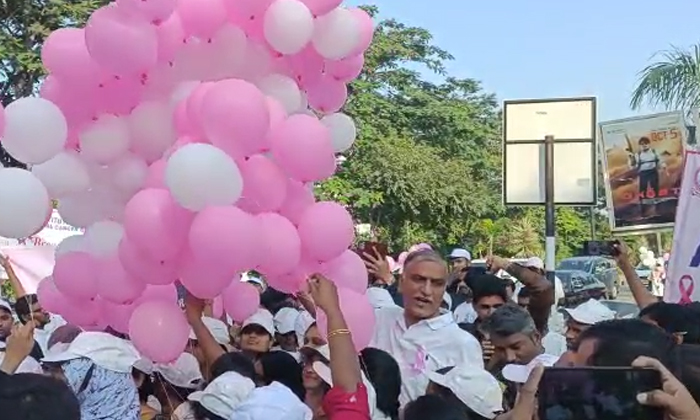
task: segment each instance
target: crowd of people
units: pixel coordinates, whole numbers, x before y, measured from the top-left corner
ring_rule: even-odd
[[[261,289],[261,308],[239,325],[213,316],[211,303],[186,294],[182,308],[191,327],[189,345],[176,361],[164,365],[142,358],[125,336],[114,331],[84,331],[43,310],[35,294],[19,295],[13,305],[0,300],[0,412],[5,420],[398,420],[549,420],[538,415],[537,391],[546,367],[645,367],[660,372],[662,387],[637,395],[638,404],[657,407],[671,420],[700,420],[700,310],[696,306],[665,303],[648,291],[637,276],[622,243],[616,260],[640,309],[639,317],[624,319],[594,299],[572,308],[560,308],[561,286],[547,280],[542,261],[535,257],[519,263],[495,256],[487,258],[488,274],[471,275],[469,251],[457,249],[446,259],[431,248],[411,252],[396,271],[377,253],[364,254],[370,276],[367,293],[375,309],[376,322],[373,341],[358,353],[341,309],[334,281],[318,274],[308,278],[306,290],[291,296],[266,287],[263,278],[247,278]],[[324,311],[328,326],[325,335],[316,327],[317,310]],[[4,260],[9,275],[13,276],[11,266]]]

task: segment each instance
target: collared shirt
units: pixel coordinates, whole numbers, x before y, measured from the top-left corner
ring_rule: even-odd
[[[433,318],[421,321],[409,327],[406,326],[403,308],[395,307],[376,310],[376,321],[374,333],[370,346],[386,351],[395,358],[400,368],[402,377],[402,390],[399,400],[402,406],[424,394],[429,381],[424,372],[437,370],[444,367],[467,364],[483,368],[482,350],[478,341],[469,333],[459,328],[451,312],[445,311]]]

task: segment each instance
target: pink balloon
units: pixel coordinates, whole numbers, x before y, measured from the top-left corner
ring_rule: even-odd
[[[191,136],[196,135],[196,131],[188,115],[187,110],[187,101],[183,100],[176,107],[173,116],[173,120],[177,133],[182,136]]]
[[[272,153],[275,160],[286,173],[293,178],[303,182],[324,180],[334,173],[336,166],[330,131],[315,117],[303,114],[297,114],[291,116],[271,132]]]
[[[224,206],[220,207],[208,207],[198,213],[193,222],[189,234],[189,246],[194,258],[205,264],[215,265],[232,277],[235,273],[251,269],[257,266],[260,253],[260,242],[257,219],[249,214],[233,206]]]
[[[302,216],[298,228],[304,253],[317,261],[328,261],[341,255],[352,243],[354,239],[354,226],[352,218],[346,209],[338,203],[332,202],[318,202],[307,209]]]
[[[85,300],[93,298],[97,295],[97,285],[96,276],[98,267],[93,257],[87,253],[79,252],[72,252],[61,256],[56,259],[53,272],[53,279],[58,290],[67,297],[75,299],[81,299]]]
[[[236,0],[234,1],[229,1],[225,2],[225,5],[231,15],[242,20],[254,20],[261,19],[269,6],[274,0]]]
[[[61,28],[52,32],[46,39],[42,47],[41,54],[43,64],[52,75],[76,87],[97,85],[101,74],[99,66],[93,60],[88,52],[85,40],[85,30],[81,28]]]
[[[84,299],[66,298],[66,307],[59,314],[70,324],[76,325],[83,328],[102,326],[103,322],[102,321],[101,310],[98,299]],[[98,328],[90,328],[94,330]]]
[[[177,139],[175,143],[164,153],[163,157],[165,161],[176,151],[185,146],[189,144],[198,143],[205,143],[202,141],[198,141],[194,138],[189,136],[184,136]]]
[[[360,55],[353,56],[337,61],[327,61],[325,65],[325,72],[335,80],[346,83],[356,79],[360,74],[364,65],[364,56],[360,54]]]
[[[172,303],[178,301],[178,297],[177,288],[172,283],[167,285],[148,285],[137,302],[139,304],[150,301],[160,301]]]
[[[260,260],[259,269],[265,275],[280,275],[291,271],[300,264],[301,256],[301,241],[296,228],[289,220],[275,213],[262,213],[257,216],[262,241],[262,245],[260,249]]]
[[[131,13],[136,14],[146,20],[154,24],[160,24],[172,15],[178,3],[172,0],[116,0],[116,4],[121,8]]]
[[[130,274],[123,268],[118,256],[114,255],[104,260],[98,262],[97,287],[98,293],[102,299],[117,304],[122,304],[131,302],[138,298],[145,289],[145,285]]]
[[[224,309],[229,316],[237,323],[241,323],[256,312],[260,305],[260,295],[257,289],[252,285],[247,283],[234,280],[222,293],[222,300]]]
[[[124,12],[113,4],[109,4],[94,11],[86,24],[85,37],[87,48],[92,58],[102,67],[118,75],[139,75],[154,67],[157,61],[158,41],[155,28],[146,21]]]
[[[186,101],[187,120],[189,121],[189,129],[193,131],[193,137],[204,137],[201,114],[204,98],[207,92],[209,92],[216,84],[209,82],[205,82],[196,87],[189,96]]]
[[[223,302],[221,296],[217,296],[213,301],[212,306],[212,313],[213,317],[218,319],[223,317],[224,313]]]
[[[267,134],[263,139],[259,147],[259,152],[263,153],[269,151],[271,147],[270,134],[276,127],[285,121],[288,116],[286,110],[280,102],[270,97],[266,97],[270,120],[269,128]]]
[[[348,96],[346,84],[339,81],[328,75],[325,75],[313,83],[306,86],[308,100],[310,107],[319,112],[325,114],[331,114],[340,111],[346,102]]]
[[[137,306],[136,304],[126,304],[122,305],[113,303],[106,300],[101,300],[102,317],[103,321],[109,326],[118,332],[125,334],[129,332],[129,321],[133,312]]]
[[[222,0],[180,0],[177,8],[177,12],[181,19],[183,28],[187,35],[205,39],[211,38],[224,24],[227,16],[226,9]]]
[[[135,309],[129,322],[129,335],[132,342],[142,355],[156,363],[169,363],[175,361],[185,349],[189,339],[190,328],[183,313],[175,302],[169,303],[158,301],[152,301],[143,303]]]
[[[342,4],[342,0],[301,0],[309,9],[315,17],[321,16],[326,14]]]
[[[189,254],[183,260],[180,270],[180,283],[193,295],[202,299],[212,299],[217,296],[231,283],[232,279],[231,275],[218,269],[217,265],[201,263]]]
[[[431,250],[432,248],[429,244],[425,243],[418,243],[420,244],[415,244],[410,247],[408,251],[409,254],[416,251],[423,250]]]
[[[314,204],[315,199],[312,191],[299,181],[288,179],[287,182],[287,193],[284,201],[279,210],[280,214],[290,220],[293,224],[298,225],[300,218],[304,211]]]
[[[349,55],[358,55],[363,53],[368,49],[372,42],[374,33],[374,23],[371,16],[366,12],[359,8],[351,8],[349,9],[356,18],[359,24],[360,32],[360,41],[353,52]]]
[[[266,98],[256,86],[246,81],[235,79],[229,79],[220,82],[216,82],[214,87],[205,94],[200,111],[202,125],[207,136],[211,143],[225,151],[232,157],[237,158],[250,155],[259,150],[270,125],[270,118]]]
[[[157,26],[156,30],[158,41],[158,51],[157,56],[159,62],[164,63],[172,62],[176,56],[177,52],[185,45],[186,37],[179,14],[172,13],[167,19]],[[176,3],[170,0],[172,4]]]
[[[340,288],[346,288],[364,294],[368,285],[368,272],[362,258],[355,252],[351,250],[346,250],[339,256],[332,260],[328,261],[322,265],[321,272],[334,282]]]
[[[135,194],[127,204],[124,213],[124,229],[131,243],[138,248],[144,250],[150,258],[157,260],[171,260],[178,256],[185,247],[190,226],[194,217],[193,213],[179,206],[172,197],[167,189],[144,189]]]
[[[120,243],[118,252],[119,258],[125,270],[137,279],[146,284],[157,285],[168,285],[173,283],[177,278],[177,266],[174,260],[157,260],[149,259],[140,248],[136,246],[125,236]]]
[[[149,167],[146,179],[143,186],[144,189],[165,189],[166,187],[164,179],[165,175],[165,169],[167,162],[165,159],[159,159],[152,163]]]
[[[49,276],[41,280],[37,287],[37,292],[36,290],[37,297],[43,308],[50,313],[57,313],[57,310],[62,308],[64,298],[61,293],[56,287],[53,278]]]
[[[105,80],[100,86],[95,94],[95,107],[96,115],[100,113],[109,113],[119,115],[128,115],[141,101],[144,88],[139,78],[133,77],[111,77]]]
[[[239,165],[243,178],[243,189],[241,197],[236,204],[240,209],[253,214],[275,211],[279,209],[286,198],[287,178],[284,173],[273,161],[262,155],[253,155]]]
[[[310,44],[299,53],[285,57],[291,73],[301,87],[306,87],[315,83],[322,77],[324,69],[324,59]]]
[[[96,101],[94,95],[97,91],[97,87],[93,90],[85,88],[79,89],[81,97],[80,101],[75,100],[75,89],[70,87],[67,83],[63,82],[54,76],[50,75],[43,81],[40,90],[40,96],[52,102],[60,108],[70,128],[74,131],[82,127],[93,119],[97,115],[96,106]]]
[[[352,337],[355,348],[358,352],[368,346],[372,339],[376,320],[373,307],[364,293],[359,293],[349,289],[339,288],[338,293],[340,308],[342,312],[349,329],[352,333]],[[326,314],[322,310],[318,310],[316,320],[319,331],[323,336],[327,336],[328,326]]]
[[[298,267],[292,271],[293,272],[272,276],[265,276],[269,286],[281,292],[292,294],[299,292],[302,288],[302,286],[307,277],[304,269]]]

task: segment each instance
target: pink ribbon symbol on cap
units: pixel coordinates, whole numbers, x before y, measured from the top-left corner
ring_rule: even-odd
[[[694,282],[693,278],[689,275],[685,275],[680,278],[679,283],[679,290],[681,295],[679,303],[683,305],[693,304],[692,296],[694,289]]]

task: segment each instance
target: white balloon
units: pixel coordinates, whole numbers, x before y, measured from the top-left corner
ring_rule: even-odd
[[[153,161],[159,159],[168,148],[173,145],[176,140],[177,134],[173,122],[173,111],[166,102],[150,101],[140,103],[131,113],[128,118],[129,127],[133,149],[146,158]]]
[[[230,205],[236,202],[241,195],[243,187],[243,180],[239,169],[233,159],[221,150],[209,144],[196,143],[186,145],[174,152],[167,161],[165,171],[165,183],[176,201],[183,207],[193,211],[199,211],[207,206],[218,205]]]
[[[648,250],[646,247],[642,246],[640,248],[639,246],[638,252],[639,250],[640,254],[646,254]]]
[[[655,256],[654,252],[650,250],[646,252],[647,257],[651,259],[653,259]]]
[[[148,175],[148,165],[144,159],[134,154],[128,153],[113,163],[109,168],[112,175],[112,183],[118,191],[122,193],[129,198],[141,189]]]
[[[341,113],[337,113],[325,116],[320,121],[331,131],[331,139],[334,149],[334,151],[338,153],[346,151],[352,147],[357,135],[357,130],[353,119],[345,114]]]
[[[279,101],[283,106],[288,114],[292,113],[300,108],[302,104],[302,95],[296,82],[292,79],[286,76],[278,74],[272,74],[260,80],[257,85],[260,90],[267,95]]]
[[[86,228],[96,222],[107,219],[116,220],[121,220],[123,213],[125,204],[116,191],[108,186],[96,184],[87,191],[59,198],[58,201],[58,211],[64,222],[72,226],[82,228]]]
[[[111,256],[116,254],[120,242],[124,234],[124,230],[121,224],[113,221],[99,221],[89,226],[85,231],[84,238],[85,249],[91,254],[96,257],[102,258]]]
[[[14,168],[1,168],[0,173],[0,237],[13,238],[26,238],[38,232],[48,221],[52,210],[50,198],[46,189],[39,179],[30,172],[22,169]]]
[[[126,152],[129,148],[129,127],[125,119],[114,115],[105,114],[99,117],[99,119],[82,131],[79,136],[81,155],[85,158],[91,161],[102,164],[107,164]]]
[[[54,104],[46,99],[35,97],[25,97],[14,101],[5,108],[5,126],[2,144],[6,151],[17,160],[29,164],[40,164],[50,159],[63,149],[67,140],[68,128],[65,118],[60,109]]]
[[[87,168],[85,164],[76,153],[64,151],[59,153],[49,160],[41,164],[35,165],[32,167],[31,171],[46,187],[51,197],[59,197],[87,190],[90,186],[90,176]]]
[[[75,252],[81,252],[85,251],[84,239],[83,235],[74,235],[65,238],[58,244],[54,252],[55,258],[57,258],[68,253]]]
[[[264,34],[266,39],[275,50],[283,54],[294,54],[300,52],[310,41],[314,32],[314,19],[310,10],[301,2],[297,0],[276,0],[267,10],[264,17]]]
[[[361,29],[359,23],[351,11],[341,7],[339,7],[325,15],[318,17],[315,21],[312,43],[318,53],[325,58],[331,60],[339,60],[348,57],[356,48],[361,40]]]

